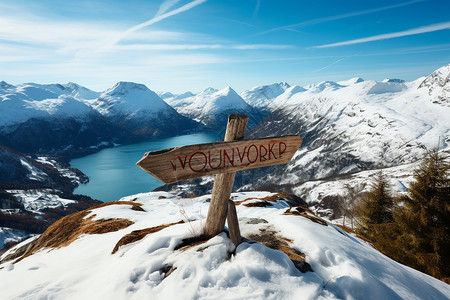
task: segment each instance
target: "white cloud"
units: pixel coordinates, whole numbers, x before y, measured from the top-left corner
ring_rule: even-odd
[[[159,16],[165,13],[171,8],[177,4],[180,0],[164,0],[162,4],[161,4],[157,13],[156,12],[156,16]]]
[[[441,30],[450,29],[450,22],[440,23],[416,28],[398,32],[382,34],[363,38],[334,43],[317,46],[312,47],[315,48],[326,48],[343,46],[363,43],[375,41],[395,38],[414,35],[420,34],[437,31]]]
[[[8,41],[41,45],[62,46],[72,45],[81,43],[98,41],[106,37],[115,35],[115,31],[107,28],[97,28],[96,30],[92,30],[92,24],[74,23],[61,23],[38,20],[29,20],[4,16],[0,17],[0,39]]]
[[[367,10],[359,11],[343,14],[332,16],[314,19],[293,24],[278,27],[274,28],[261,32],[256,35],[264,34],[280,30],[291,30],[296,27],[301,27],[313,25],[342,19],[369,14],[381,11],[388,10],[409,5],[425,1],[423,0],[414,0],[412,1],[406,2],[378,8]]]
[[[96,50],[96,52],[100,52],[108,50],[115,45],[120,41],[130,34],[145,27],[152,25],[165,19],[178,14],[189,10],[207,1],[208,0],[194,0],[178,8],[157,16],[147,21],[134,26],[112,39],[101,47]]]
[[[236,45],[230,44],[231,45],[221,44],[129,44],[127,45],[116,45],[110,50],[158,50],[162,51],[179,50],[212,50],[216,49],[239,50],[280,50],[294,48],[294,46],[290,45],[259,44],[240,44]]]
[[[294,48],[294,46],[290,45],[284,45],[266,44],[249,44],[245,45],[238,45],[230,47],[233,49],[244,50],[281,50],[285,49]]]
[[[348,57],[344,57],[334,61],[331,63],[319,69],[313,71],[310,73],[317,73],[334,65],[347,58],[351,57],[353,56],[346,56]]]
[[[253,14],[253,18],[256,18],[258,14],[260,7],[260,2],[262,1],[258,0],[256,2],[255,8]]]

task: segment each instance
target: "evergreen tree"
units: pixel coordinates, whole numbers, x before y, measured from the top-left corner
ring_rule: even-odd
[[[393,223],[393,217],[392,213],[393,205],[393,198],[391,194],[389,183],[384,175],[382,170],[380,170],[374,181],[370,190],[360,203],[355,212],[358,218],[357,227],[357,232],[370,240],[374,243],[383,235],[385,224]]]
[[[450,166],[444,156],[440,156],[437,149],[430,152],[422,164],[414,173],[414,182],[411,182],[407,196],[400,197],[398,207],[395,214],[396,231],[398,235],[390,253],[386,253],[395,259],[438,278],[449,277],[450,273]]]

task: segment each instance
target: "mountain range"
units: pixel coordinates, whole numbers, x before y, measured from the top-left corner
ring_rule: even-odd
[[[250,116],[246,137],[261,137],[290,134],[299,135],[303,140],[302,146],[289,164],[252,171],[255,176],[237,180],[239,187],[249,184],[262,188],[275,182],[288,185],[376,168],[402,165],[418,161],[425,153],[427,148],[435,147],[439,142],[440,149],[448,149],[450,138],[449,98],[450,92],[449,75],[450,65],[446,65],[426,77],[409,82],[398,79],[386,79],[382,81],[367,80],[357,77],[338,82],[326,81],[304,87],[292,86],[284,82],[252,88],[239,94],[229,86],[220,90],[209,88],[198,94],[188,92],[177,95],[167,92],[156,94],[144,85],[128,82],[120,82],[104,92],[95,92],[74,83],[45,85],[30,83],[15,86],[0,81],[0,144],[12,147],[22,152],[57,154],[69,156],[81,155],[120,143],[128,143],[155,137],[171,136],[196,131],[224,132],[228,113],[243,113]]]
[[[72,194],[73,188],[88,179],[80,172],[69,167],[67,158],[86,154],[121,143],[131,143],[151,138],[177,135],[198,131],[224,132],[228,113],[241,113],[250,115],[246,138],[286,135],[299,135],[304,142],[289,164],[237,172],[233,199],[236,203],[245,242],[236,248],[224,233],[204,243],[190,244],[190,238],[201,230],[210,197],[209,192],[213,178],[183,182],[163,187],[168,191],[130,196],[119,202],[80,212],[52,225],[45,234],[24,241],[0,256],[0,283],[6,284],[12,279],[26,278],[27,284],[8,289],[8,297],[82,297],[95,286],[107,286],[106,275],[114,274],[113,287],[98,290],[97,297],[140,298],[143,294],[161,297],[173,296],[173,286],[192,298],[213,296],[234,291],[242,295],[285,298],[308,294],[312,298],[345,298],[394,299],[431,296],[439,299],[449,294],[448,285],[390,260],[376,251],[367,243],[331,224],[345,223],[345,217],[338,204],[339,198],[365,193],[381,166],[397,193],[404,193],[412,179],[412,173],[430,149],[437,146],[442,153],[450,155],[450,64],[425,77],[409,82],[399,79],[367,80],[357,77],[338,82],[326,81],[302,87],[281,82],[252,88],[239,94],[229,86],[220,90],[209,88],[198,94],[188,92],[178,95],[168,92],[155,93],[142,84],[121,81],[106,91],[96,92],[73,83],[44,85],[32,83],[16,85],[0,82],[0,147],[0,209],[0,250],[6,243],[13,244],[42,231],[60,217],[99,203],[87,197]],[[52,234],[75,238],[63,245],[53,244]],[[79,277],[85,268],[90,268],[93,280]],[[289,191],[295,195],[250,190]],[[188,200],[182,196],[207,193],[203,196]],[[10,263],[24,254],[23,262]],[[112,272],[110,266],[117,264],[119,272]],[[302,290],[290,289],[291,285],[299,286]],[[97,265],[94,272],[91,267],[93,261]],[[45,248],[52,251],[34,251]]]
[[[119,143],[126,143],[135,142],[154,137],[163,137],[177,135],[202,129],[202,125],[179,114],[152,91],[145,86],[140,84],[125,82],[119,82],[110,89],[101,93],[95,92],[73,83],[63,85],[59,84],[40,85],[31,83],[14,86],[2,81],[0,85],[0,144],[14,148],[22,152],[56,154],[68,156],[80,156]]]
[[[260,177],[256,182],[252,181],[253,186],[263,185],[273,183],[276,177],[279,184],[297,184],[308,181],[372,169],[391,167],[416,162],[423,158],[427,150],[437,146],[443,151],[449,151],[450,143],[449,75],[450,65],[446,65],[428,76],[408,83],[401,80],[365,81],[359,79],[344,83],[323,82],[286,97],[282,94],[276,98],[268,105],[272,107],[272,113],[250,131],[249,136],[256,137],[294,134],[303,137],[303,144],[289,164],[271,169],[270,174]]]

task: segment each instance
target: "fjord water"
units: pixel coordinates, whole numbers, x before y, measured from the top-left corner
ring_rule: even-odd
[[[71,160],[71,166],[80,170],[88,176],[90,181],[86,184],[81,185],[75,189],[74,193],[87,195],[91,197],[105,202],[118,200],[122,197],[139,193],[148,192],[164,184],[135,165],[143,156],[145,152],[164,149],[177,146],[213,142],[219,140],[216,134],[200,133],[160,139],[155,139],[142,143],[120,146],[112,148],[104,149],[94,154]]]

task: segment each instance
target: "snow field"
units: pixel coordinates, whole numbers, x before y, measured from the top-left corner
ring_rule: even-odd
[[[261,229],[270,227],[280,235],[292,240],[292,247],[304,253],[314,272],[301,273],[284,253],[247,240],[236,248],[224,232],[202,244],[176,250],[175,248],[183,239],[200,233],[207,212],[209,195],[191,199],[178,198],[166,192],[153,192],[126,197],[121,200],[140,202],[144,211],[132,211],[130,205],[110,205],[94,210],[86,218],[94,215],[94,220],[114,218],[125,218],[136,222],[125,229],[98,235],[83,235],[67,247],[56,249],[44,249],[15,264],[8,262],[0,265],[0,288],[4,297],[18,299],[41,298],[76,299],[84,298],[99,299],[140,299],[144,298],[183,299],[414,299],[444,299],[450,292],[449,286],[433,278],[392,261],[360,240],[343,232],[332,225],[324,226],[300,216],[282,215],[288,205],[281,200],[268,207],[248,207],[237,204],[237,211],[243,235],[258,234]],[[132,231],[177,222],[184,219],[184,224],[173,225],[151,234],[136,242],[121,246],[115,254],[110,253],[120,238]],[[266,192],[232,193],[233,200],[237,202],[252,198],[263,198],[274,194]],[[248,222],[257,218],[265,222]]]

